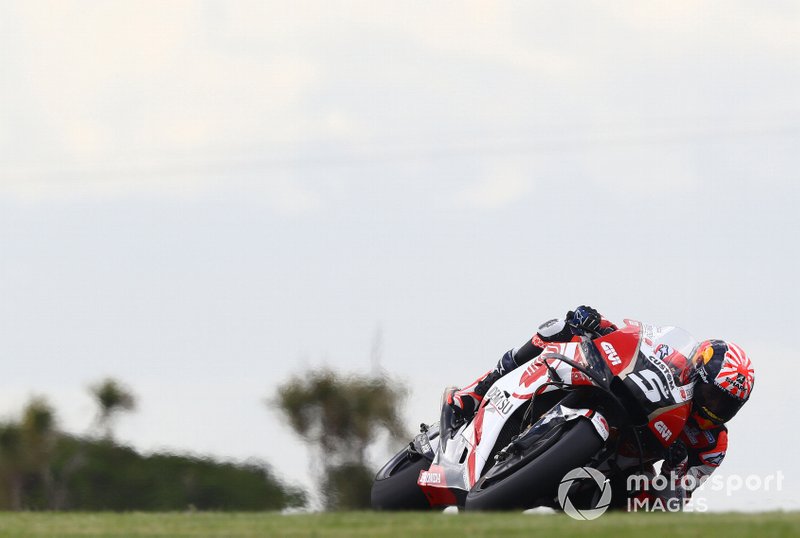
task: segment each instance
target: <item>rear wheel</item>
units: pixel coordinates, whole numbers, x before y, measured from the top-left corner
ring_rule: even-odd
[[[603,446],[603,442],[589,420],[580,418],[568,422],[559,427],[534,454],[515,456],[491,469],[473,488],[467,495],[465,509],[470,510],[496,510],[525,509],[541,503],[543,499],[551,500],[555,497],[557,488],[564,475],[572,469],[586,464]]]
[[[378,472],[372,487],[371,502],[373,509],[380,510],[425,510],[431,508],[430,503],[417,483],[420,472],[429,468],[431,462],[418,454],[404,450],[398,454]]]

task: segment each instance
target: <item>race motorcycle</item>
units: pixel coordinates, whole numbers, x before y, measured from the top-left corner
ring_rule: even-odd
[[[590,466],[600,471],[610,480],[662,458],[667,448],[678,438],[690,413],[693,385],[690,379],[690,356],[698,341],[678,327],[660,327],[625,319],[625,326],[607,335],[577,335],[568,343],[550,343],[538,357],[520,366],[493,383],[473,417],[467,420],[458,417],[446,402],[455,387],[444,390],[439,424],[422,424],[420,433],[377,472],[371,493],[372,507],[381,510],[418,510],[455,505],[470,510],[524,509],[539,506],[558,507],[555,500],[559,482],[571,469]]]

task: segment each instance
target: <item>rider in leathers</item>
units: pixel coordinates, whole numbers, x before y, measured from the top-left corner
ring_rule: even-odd
[[[733,417],[749,398],[754,382],[754,374],[750,360],[738,345],[720,340],[706,340],[693,351],[691,359],[691,378],[694,382],[694,391],[692,412],[678,440],[668,449],[660,473],[668,479],[677,478],[682,480],[660,494],[663,498],[676,496],[686,499],[718,468],[727,453],[728,431],[725,423]],[[534,336],[520,347],[507,351],[493,369],[466,387],[452,394],[449,403],[458,415],[468,418],[474,414],[492,384],[507,373],[541,354],[548,342],[570,342],[575,335],[588,334],[606,335],[618,329],[615,325],[601,316],[595,309],[585,305],[568,312],[564,320],[554,319],[542,324]],[[633,496],[643,493],[627,492]]]

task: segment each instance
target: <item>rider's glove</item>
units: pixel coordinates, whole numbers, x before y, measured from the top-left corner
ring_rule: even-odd
[[[669,487],[660,493],[660,496],[666,499],[676,498],[685,502],[688,497],[692,493],[685,490],[684,478],[688,471],[688,452],[686,446],[682,441],[679,440],[670,445],[666,452],[664,462],[661,469],[660,474],[668,480]]]
[[[573,311],[569,311],[566,316],[566,322],[573,327],[586,331],[593,332],[597,332],[601,324],[602,318],[598,311],[589,306],[583,305],[578,307]]]
[[[684,476],[688,470],[688,451],[685,445],[681,440],[678,440],[668,447],[665,458],[662,470],[662,474],[665,474],[665,471],[672,471],[679,477]]]

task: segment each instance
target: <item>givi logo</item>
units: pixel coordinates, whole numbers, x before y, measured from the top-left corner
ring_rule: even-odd
[[[615,366],[620,365],[621,361],[618,354],[613,345],[608,342],[602,342],[601,346],[611,364]]]
[[[663,421],[658,421],[654,424],[654,428],[659,432],[663,439],[667,440],[672,437],[672,431],[668,427]]]

